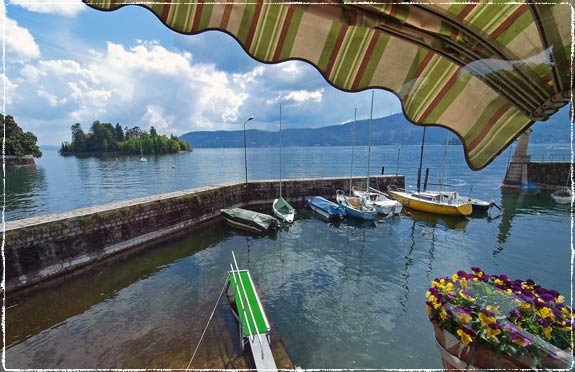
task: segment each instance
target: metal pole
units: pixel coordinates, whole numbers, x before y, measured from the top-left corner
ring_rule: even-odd
[[[357,108],[355,108],[354,113],[354,121],[352,127],[352,153],[350,171],[350,181],[349,194],[351,197],[352,193],[352,184],[354,156],[354,152],[355,132],[355,124],[356,120]]]
[[[396,164],[396,175],[398,175],[399,162],[400,158],[400,147],[398,147],[397,163]]]
[[[418,192],[420,192],[421,178],[422,163],[423,159],[423,154],[425,139],[426,127],[424,126],[422,142],[421,146],[420,163],[418,173],[418,179],[417,184],[418,188]]]
[[[247,174],[247,154],[246,139],[245,130],[247,122],[248,122],[254,119],[253,117],[249,117],[243,124],[243,132],[244,152],[244,156],[245,174],[245,178],[246,192],[247,190],[248,177]]]
[[[280,199],[282,196],[282,108],[280,103],[280,116],[279,121],[280,127],[280,131],[279,135],[280,139],[280,168],[279,172],[280,178]]]
[[[369,192],[370,172],[370,165],[371,145],[371,130],[373,114],[374,91],[372,89],[371,106],[369,125],[369,129],[368,150],[368,158],[367,171],[366,192]]]

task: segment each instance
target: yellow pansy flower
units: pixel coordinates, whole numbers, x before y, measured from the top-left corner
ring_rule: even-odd
[[[466,313],[462,312],[456,312],[455,314],[461,324],[465,324],[469,323],[472,319],[472,316]]]
[[[458,328],[457,333],[460,336],[461,342],[465,344],[466,345],[472,342],[473,341],[472,337],[462,330]]]
[[[497,335],[501,334],[501,330],[499,329],[493,329],[489,327],[487,327],[487,337],[492,338],[496,337]]]
[[[486,308],[488,311],[492,312],[497,315],[499,311],[499,306],[489,305],[487,305]]]
[[[552,312],[549,308],[545,307],[544,307],[537,311],[538,315],[542,317],[544,319],[551,317],[554,317]]]
[[[457,281],[459,278],[458,274],[456,273],[452,275],[452,279],[453,281]]]
[[[493,317],[489,317],[484,314],[485,313],[480,312],[479,314],[479,318],[483,327],[486,327],[488,324],[496,322],[496,319]]]
[[[551,334],[552,328],[553,327],[549,326],[544,329],[544,334],[547,339],[550,339],[551,338]]]
[[[518,337],[518,338],[511,340],[515,343],[521,346],[524,346],[528,344],[522,337]]]
[[[460,290],[459,293],[460,296],[465,299],[469,301],[474,302],[475,300],[475,298],[469,296],[464,293],[463,290]]]
[[[445,309],[442,308],[440,312],[440,314],[439,314],[441,319],[444,320],[447,318],[447,311],[446,313]]]

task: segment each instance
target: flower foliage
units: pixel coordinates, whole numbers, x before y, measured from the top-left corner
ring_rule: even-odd
[[[506,352],[512,355],[527,353],[538,359],[543,355],[553,357],[557,348],[565,350],[573,348],[571,334],[574,315],[572,309],[564,304],[565,298],[556,291],[543,288],[530,279],[526,280],[511,280],[505,275],[488,275],[475,266],[470,274],[460,270],[451,277],[435,279],[426,294],[427,298],[426,304],[427,312],[431,320],[437,322],[440,326],[459,338],[463,344],[482,343],[498,353]]]

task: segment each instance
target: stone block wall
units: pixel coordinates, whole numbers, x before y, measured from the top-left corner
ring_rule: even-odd
[[[568,185],[572,164],[568,162],[530,162],[528,165],[528,176],[529,182],[533,182],[537,184],[538,190],[546,192],[552,192],[563,186],[570,186],[570,181]]]
[[[21,157],[19,157],[12,155],[7,155],[3,157],[4,164],[5,162],[6,167],[24,167],[35,166],[35,162],[33,156],[31,155],[25,155]]]
[[[279,195],[279,182],[275,180],[249,182],[246,189],[245,183],[232,183],[152,196],[56,214],[8,222],[6,226],[5,239],[6,287],[7,292],[34,284],[97,262],[114,254],[145,245],[187,230],[219,217],[221,209],[261,203],[271,201]],[[299,202],[306,196],[319,195],[333,199],[336,189],[349,190],[349,179],[337,178],[284,180],[282,194],[289,200]],[[387,185],[394,184],[404,188],[404,176],[377,176],[371,185],[379,184],[382,189]],[[365,179],[357,177],[352,180],[355,186],[365,186]]]

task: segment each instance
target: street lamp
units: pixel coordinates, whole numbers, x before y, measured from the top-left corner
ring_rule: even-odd
[[[246,137],[245,132],[246,124],[250,121],[254,119],[253,117],[249,117],[243,124],[243,131],[244,151],[244,158],[245,172],[245,176],[246,192],[247,190],[247,184],[248,180],[247,171],[247,156],[246,141]]]

